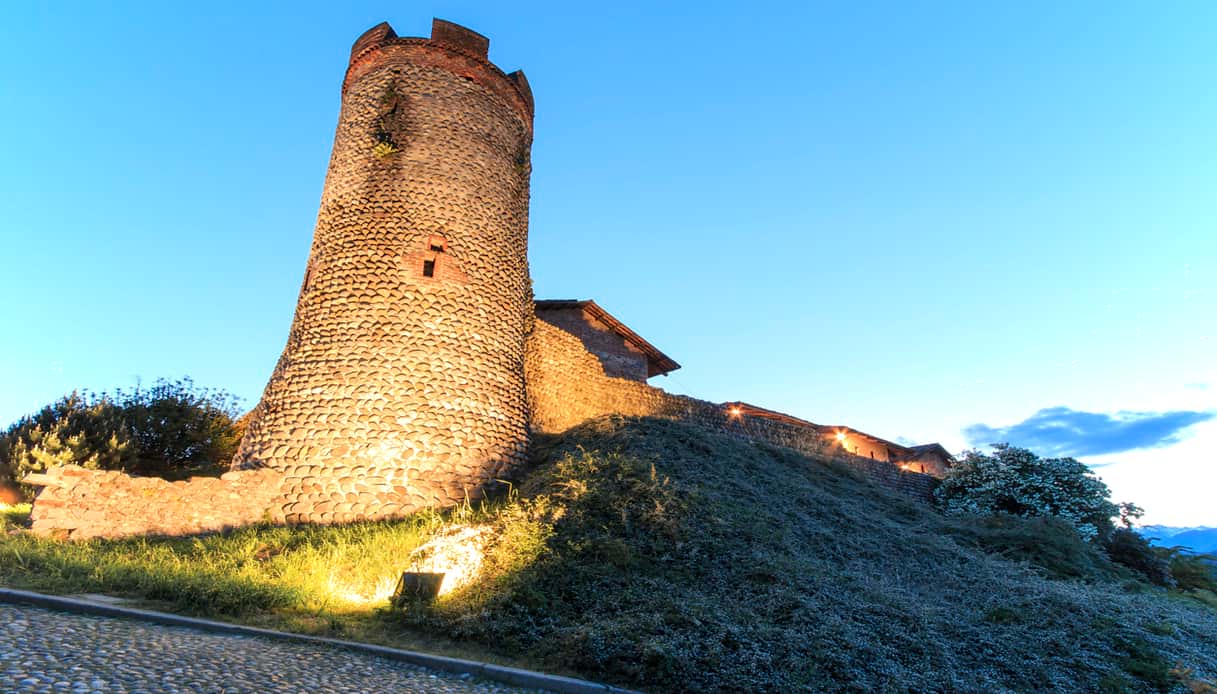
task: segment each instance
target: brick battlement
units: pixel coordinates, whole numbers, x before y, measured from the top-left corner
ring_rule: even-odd
[[[431,38],[399,37],[388,22],[383,22],[367,31],[357,39],[352,48],[349,66],[343,85],[343,94],[347,91],[349,85],[370,71],[393,62],[409,62],[443,68],[490,90],[513,106],[531,129],[534,110],[534,100],[530,86],[523,72],[518,70],[508,74],[488,60],[489,38],[460,25],[439,19],[433,19]]]

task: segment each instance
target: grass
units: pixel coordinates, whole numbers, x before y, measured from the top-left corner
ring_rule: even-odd
[[[870,484],[846,467],[660,420],[607,418],[537,443],[534,463],[513,494],[481,506],[420,515],[401,521],[326,528],[254,528],[206,538],[62,543],[16,534],[0,538],[0,583],[54,592],[107,592],[150,600],[175,610],[312,633],[322,633],[541,668],[653,690],[1154,691],[1171,682],[1170,665],[1180,663],[1201,679],[1217,675],[1217,611],[1131,580],[1053,525],[1002,521],[966,525]],[[386,577],[395,577],[412,551],[446,529],[470,524],[492,528],[479,581],[430,603],[411,603],[398,612],[381,608]]]
[[[31,504],[27,503],[10,504],[0,503],[0,532],[5,532],[26,526],[31,510]]]
[[[1078,580],[1096,582],[1139,578],[1136,574],[1112,563],[1100,548],[1085,540],[1064,521],[1049,517],[1019,517],[1005,514],[981,518],[952,518],[942,528],[959,544],[1026,563],[1036,571],[1049,578]]]
[[[347,638],[466,657],[529,665],[526,659],[496,657],[482,648],[406,628],[384,608],[410,553],[443,528],[471,524],[499,511],[490,503],[444,512],[425,512],[400,521],[361,523],[335,527],[251,527],[229,533],[189,538],[151,538],[62,542],[17,532],[0,538],[0,585],[59,594],[102,593],[130,598],[142,606],[310,634]],[[0,510],[0,520],[11,529],[23,525],[31,507],[27,504]]]

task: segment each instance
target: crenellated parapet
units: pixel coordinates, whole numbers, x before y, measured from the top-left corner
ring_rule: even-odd
[[[488,56],[489,38],[459,25],[440,19],[433,19],[431,38],[399,37],[387,22],[379,24],[366,32],[354,43],[343,87],[344,94],[349,85],[371,71],[399,62],[428,65],[445,69],[462,78],[478,84],[510,104],[531,129],[534,107],[532,91],[522,70],[507,74],[491,62]]]

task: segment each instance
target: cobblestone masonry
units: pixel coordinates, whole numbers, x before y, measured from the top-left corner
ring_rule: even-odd
[[[436,19],[431,39],[398,38],[386,23],[372,29],[356,42],[343,88],[342,107],[310,257],[288,342],[233,462],[234,470],[267,466],[284,473],[281,511],[288,522],[335,522],[402,515],[424,507],[450,505],[477,494],[484,484],[526,459],[527,435],[523,368],[525,332],[533,310],[526,255],[532,113],[530,90],[521,72],[507,76],[486,60],[488,40],[463,28]]]
[[[63,532],[72,539],[156,534],[173,535],[203,533],[261,522],[279,493],[282,476],[275,470],[267,469],[225,473],[221,478],[194,478],[189,481],[170,482],[158,478],[129,476],[119,472],[89,470],[75,466],[50,468],[44,475],[31,475],[26,481],[43,485],[32,512],[32,529],[39,533]]]

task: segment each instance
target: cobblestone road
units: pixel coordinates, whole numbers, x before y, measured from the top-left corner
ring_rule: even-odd
[[[279,693],[420,692],[518,692],[523,690],[344,650],[244,636],[214,634],[181,627],[163,626],[113,618],[67,614],[33,607],[0,605],[0,692],[141,693],[218,693],[269,692]]]

